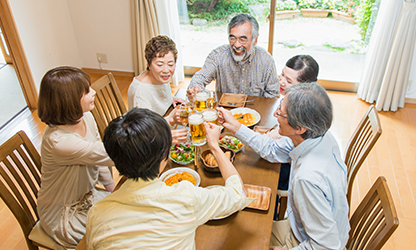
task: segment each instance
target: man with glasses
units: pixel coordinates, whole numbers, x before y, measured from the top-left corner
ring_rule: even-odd
[[[329,130],[333,115],[332,104],[324,88],[316,83],[301,83],[288,88],[284,99],[274,115],[280,124],[279,132],[283,137],[275,140],[254,132],[234,119],[231,113],[223,108],[219,108],[221,114],[220,119],[221,124],[233,133],[244,143],[249,146],[267,160],[275,162],[284,162],[291,161],[291,171],[289,179],[288,200],[287,210],[288,220],[275,221],[273,224],[270,244],[275,250],[286,249],[343,249],[347,242],[349,235],[348,205],[346,197],[346,182],[347,168],[341,156],[338,144]]]
[[[272,98],[279,96],[279,82],[273,57],[264,49],[256,46],[259,34],[259,25],[255,18],[245,13],[233,17],[228,25],[228,30],[229,44],[223,45],[213,50],[208,56],[201,70],[196,73],[193,77],[188,88],[187,95],[193,95],[195,88],[204,89],[206,85],[216,80],[216,92],[245,94],[253,96],[260,96]]]

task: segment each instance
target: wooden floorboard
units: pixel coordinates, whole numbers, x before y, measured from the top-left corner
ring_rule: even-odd
[[[385,176],[389,185],[400,221],[399,227],[383,248],[383,250],[390,250],[413,249],[416,244],[416,205],[415,197],[416,187],[416,104],[406,104],[404,108],[394,112],[379,112],[383,132],[375,147],[370,153],[357,175],[354,183],[351,210],[355,209],[379,175]],[[334,119],[331,131],[340,145],[343,154],[353,131],[370,105],[364,102],[354,94],[340,92],[328,91],[334,107]],[[0,131],[0,144],[19,130],[24,130],[39,151],[43,131],[47,127],[39,119],[36,111],[32,113],[28,110],[20,117]],[[0,200],[0,249],[27,249],[26,244],[18,224],[6,206]],[[129,77],[115,76],[124,100],[127,105],[127,92],[132,79]],[[172,92],[176,93],[179,88],[186,88],[191,80],[187,78],[177,86],[172,86]],[[90,74],[93,82],[102,75]]]

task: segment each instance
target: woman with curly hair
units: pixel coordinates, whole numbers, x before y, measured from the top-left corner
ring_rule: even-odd
[[[177,56],[178,53],[174,41],[167,36],[158,35],[149,40],[145,47],[145,57],[147,62],[147,66],[146,70],[134,78],[128,90],[128,106],[129,110],[134,107],[145,108],[149,109],[163,116],[172,104],[175,108],[176,103],[183,103],[185,100],[172,96],[170,82],[175,72]],[[186,129],[172,130],[173,143],[186,141],[187,132]],[[165,118],[171,127],[176,124],[180,124],[179,116],[177,112],[173,112]]]

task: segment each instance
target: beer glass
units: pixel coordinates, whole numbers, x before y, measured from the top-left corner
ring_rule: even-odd
[[[179,108],[179,112],[180,120],[183,126],[186,127],[188,124],[188,117],[191,112],[189,112],[185,104],[181,104]]]
[[[207,109],[202,112],[204,120],[207,122],[212,123],[218,125],[218,111],[214,109]]]
[[[192,143],[196,146],[201,146],[205,144],[206,142],[205,127],[204,129],[203,122],[204,122],[203,115],[200,113],[192,113],[188,118],[188,123],[189,121],[191,135]]]
[[[217,94],[215,90],[210,90],[209,93],[209,98],[207,100],[207,108],[210,109],[215,109],[217,106],[218,99],[217,98]]]
[[[209,97],[209,92],[207,90],[203,90],[201,91],[196,93],[195,95],[196,103],[196,107],[197,111],[201,111],[205,109],[207,109],[207,101]]]

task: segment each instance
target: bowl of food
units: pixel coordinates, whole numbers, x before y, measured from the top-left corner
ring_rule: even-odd
[[[190,144],[175,144],[171,147],[169,156],[172,161],[176,163],[181,165],[185,165],[189,164],[193,162],[195,157],[194,150],[194,145]]]
[[[244,144],[238,139],[232,135],[230,134],[225,133],[224,135],[220,135],[219,142],[218,142],[221,147],[223,147],[231,149],[236,153],[240,152],[244,147]]]
[[[234,118],[240,123],[249,127],[255,125],[260,121],[261,117],[259,113],[255,110],[248,108],[244,108],[246,107],[242,108],[235,108],[230,111]]]
[[[204,168],[206,171],[211,172],[220,172],[217,162],[214,156],[211,151],[210,149],[203,151],[200,156],[202,163],[203,161]],[[226,155],[231,162],[233,162],[235,156],[235,152],[231,149],[223,147],[220,147],[222,150]]]
[[[166,185],[171,186],[182,181],[188,181],[195,185],[195,186],[199,186],[201,179],[198,173],[195,171],[189,168],[185,167],[176,167],[178,168],[173,168],[163,173],[159,178],[159,179],[163,181]]]

